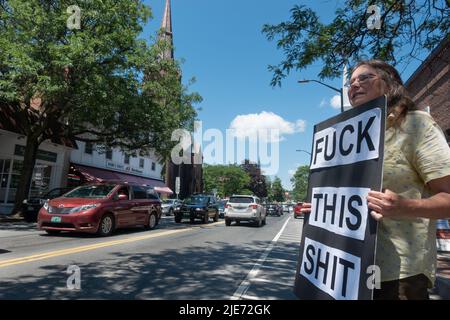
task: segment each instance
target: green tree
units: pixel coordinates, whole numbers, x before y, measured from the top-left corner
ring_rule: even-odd
[[[450,9],[448,0],[400,1],[389,0],[376,2],[369,0],[346,0],[344,6],[336,9],[334,20],[327,24],[321,22],[318,15],[311,9],[303,5],[297,5],[292,8],[290,21],[283,22],[277,25],[264,25],[263,30],[269,41],[277,39],[277,47],[284,52],[285,58],[281,63],[275,66],[269,66],[269,70],[273,72],[272,85],[281,85],[281,80],[287,76],[291,70],[300,71],[319,60],[323,66],[319,74],[320,79],[341,76],[343,63],[353,63],[363,58],[379,58],[395,65],[401,63],[407,64],[433,48],[444,38],[449,36],[450,22]],[[367,13],[369,6],[375,4],[379,9],[379,19],[380,25],[372,24],[377,12],[373,11]]]
[[[306,200],[308,186],[309,172],[309,166],[305,165],[303,166],[299,166],[296,171],[294,175],[290,180],[294,186],[293,191],[293,196],[294,200],[298,202],[300,201],[302,202]]]
[[[285,200],[285,191],[283,188],[281,180],[279,177],[275,177],[275,178],[271,186],[271,192],[272,200],[278,202],[284,202]]]
[[[21,125],[27,138],[22,173],[16,194],[14,212],[19,212],[23,198],[27,197],[38,147],[44,140],[66,137],[99,143],[109,147],[117,147],[133,152],[139,148],[144,155],[153,149],[164,159],[173,145],[170,139],[171,132],[177,128],[191,126],[196,113],[192,105],[201,99],[197,94],[188,94],[186,88],[181,85],[178,62],[161,59],[161,52],[167,44],[160,42],[150,45],[138,36],[143,32],[143,26],[151,16],[151,9],[138,0],[73,1],[69,0],[0,0],[0,105],[15,107],[17,120]],[[67,23],[69,15],[66,8],[75,4],[81,8],[81,29],[69,29]],[[38,101],[39,109],[33,106]],[[61,123],[66,124],[61,131]]]
[[[219,195],[226,197],[235,194],[251,194],[251,191],[246,188],[250,182],[250,177],[240,166],[234,165],[209,165],[205,164],[203,169],[204,185],[205,191],[210,193],[216,188]]]

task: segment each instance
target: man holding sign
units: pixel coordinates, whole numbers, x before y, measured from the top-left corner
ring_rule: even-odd
[[[350,82],[349,99],[354,109],[322,123],[315,127],[308,199],[312,202],[305,205],[302,211],[309,214],[304,228],[295,291],[300,298],[315,299],[370,299],[372,295],[370,283],[370,273],[366,270],[375,270],[369,264],[375,253],[375,220],[379,220],[376,248],[376,264],[381,272],[381,288],[374,291],[374,299],[428,299],[428,290],[434,282],[436,256],[435,219],[450,217],[450,150],[442,132],[428,113],[418,110],[407,94],[398,72],[391,66],[379,60],[362,61],[354,68]],[[376,98],[386,94],[388,118],[384,129],[383,98]]]

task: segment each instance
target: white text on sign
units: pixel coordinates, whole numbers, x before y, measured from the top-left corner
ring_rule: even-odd
[[[352,187],[348,188],[321,187],[312,189],[312,206],[309,220],[309,224],[343,236],[349,237],[360,240],[364,240],[368,214],[368,208],[366,198],[370,190],[369,188],[356,188]]]
[[[311,283],[337,300],[355,300],[358,298],[360,273],[361,263],[361,259],[355,256],[332,247],[330,247],[305,237],[304,249],[300,274],[310,281]]]
[[[345,165],[379,158],[379,133],[381,129],[381,109],[377,108],[363,113],[358,116],[336,124],[324,130],[315,133],[313,141],[313,154],[312,158],[311,169],[316,169],[341,165]]]

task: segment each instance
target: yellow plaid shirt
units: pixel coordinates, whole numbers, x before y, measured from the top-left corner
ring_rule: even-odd
[[[385,138],[385,147],[383,181],[383,188],[391,190],[406,198],[417,199],[426,198],[432,195],[426,183],[432,180],[450,175],[450,149],[445,139],[443,132],[428,113],[421,111],[410,111],[407,115],[405,120],[398,129],[388,125]],[[430,286],[434,283],[436,264],[436,231],[435,220],[419,218],[385,218],[379,223],[377,241],[376,262],[381,270],[381,281],[390,281],[404,278],[424,273],[430,280]]]

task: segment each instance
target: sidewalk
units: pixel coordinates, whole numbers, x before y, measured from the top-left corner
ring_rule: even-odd
[[[441,299],[450,300],[450,252],[438,252],[437,261],[437,266],[435,288],[436,292],[443,298]]]

